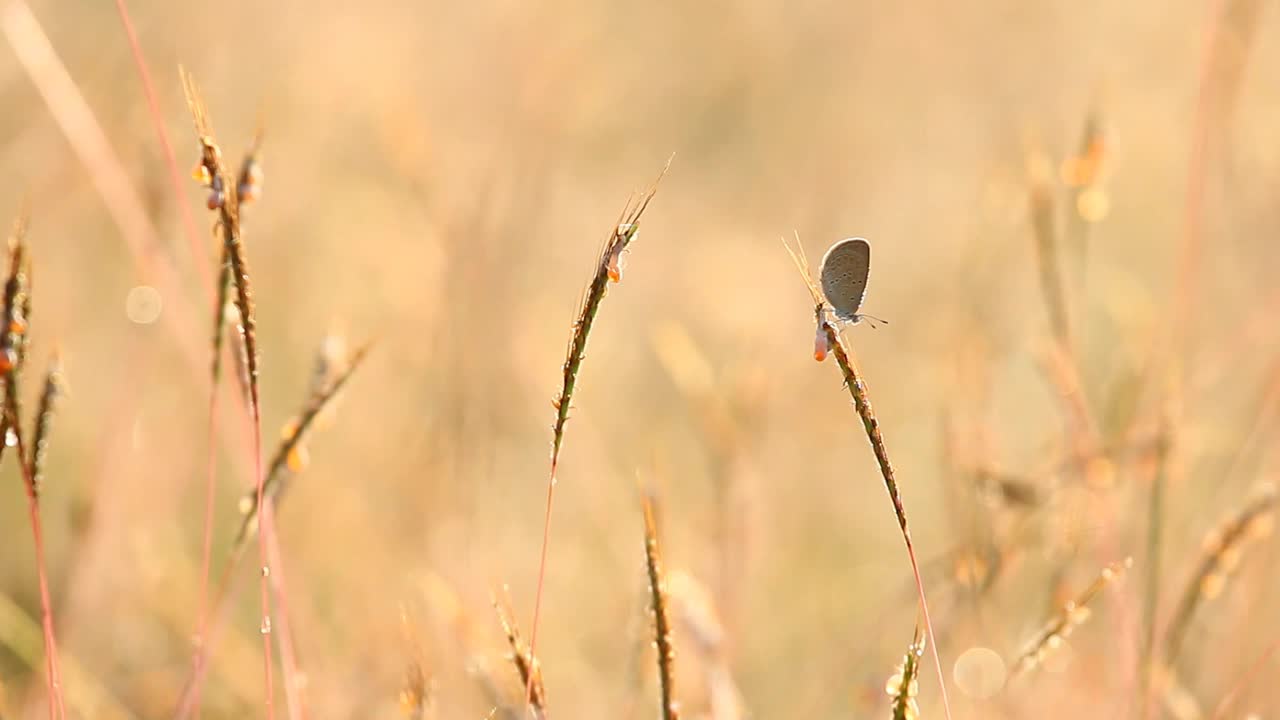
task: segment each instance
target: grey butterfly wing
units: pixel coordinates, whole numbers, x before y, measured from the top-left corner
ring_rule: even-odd
[[[864,298],[869,274],[870,243],[863,238],[850,238],[837,243],[828,250],[822,261],[820,276],[823,292],[837,317],[844,320],[856,320],[858,311]]]

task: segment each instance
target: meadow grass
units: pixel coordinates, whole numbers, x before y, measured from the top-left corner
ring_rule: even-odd
[[[47,37],[23,0],[13,0],[0,17],[8,41],[83,179],[61,167],[39,131],[20,138],[54,165],[38,208],[41,244],[10,241],[1,332],[3,456],[19,465],[34,542],[34,573],[0,588],[0,717],[28,717],[43,698],[50,716],[154,717],[177,703],[179,717],[274,715],[276,657],[288,716],[523,717],[658,713],[725,720],[803,710],[819,715],[988,717],[1019,709],[1053,719],[1136,708],[1138,717],[1266,715],[1274,705],[1275,623],[1257,611],[1275,600],[1273,392],[1251,397],[1252,357],[1273,352],[1269,306],[1251,308],[1248,237],[1217,243],[1227,226],[1262,227],[1248,198],[1257,167],[1229,166],[1233,126],[1258,100],[1243,71],[1250,48],[1268,48],[1256,0],[1210,3],[1189,138],[1154,135],[1134,154],[1131,97],[1064,118],[1069,137],[1048,144],[1040,175],[1009,171],[977,204],[1015,199],[1016,229],[986,227],[988,207],[970,207],[983,244],[963,247],[927,235],[948,212],[898,225],[876,217],[946,195],[885,190],[870,204],[857,167],[843,185],[801,180],[782,193],[770,175],[808,145],[764,107],[789,80],[733,70],[765,58],[790,79],[796,47],[748,31],[796,21],[764,12],[738,27],[734,10],[692,29],[724,28],[736,42],[704,48],[724,55],[716,106],[699,106],[713,130],[693,132],[683,84],[612,104],[557,94],[565,70],[597,37],[549,37],[556,52],[526,62],[521,38],[477,61],[477,77],[511,65],[528,84],[504,92],[466,132],[449,125],[457,95],[441,95],[438,115],[413,106],[414,85],[371,71],[349,85],[316,54],[297,64],[325,81],[273,95],[272,170],[280,142],[282,205],[253,231],[254,284],[273,298],[257,308],[245,242],[245,207],[262,193],[261,130],[235,169],[226,164],[195,86],[182,74],[196,126],[204,200],[214,219],[214,266],[181,182],[167,124],[179,106],[177,83],[154,83],[144,55],[193,55],[218,82],[219,30],[156,48],[154,8],[136,28],[123,0],[114,3],[138,81],[108,86],[115,98],[141,88],[136,112],[94,112],[106,94],[77,58],[53,52],[71,31],[60,25]],[[878,387],[879,416],[852,345],[814,294],[814,349],[836,363],[887,492],[912,572],[886,561],[847,484],[823,485],[842,422],[789,389],[810,387],[787,359],[798,344],[777,274],[756,246],[794,211],[814,225],[885,224],[890,257],[920,259],[889,296],[908,299],[884,347],[857,347]],[[539,242],[601,202],[582,157],[566,157],[564,173],[526,148],[476,152],[503,133],[552,157],[580,144],[611,169],[638,127],[668,143],[714,136],[724,154],[698,154],[651,243],[662,270],[641,274],[617,342],[596,321],[657,186],[629,202],[595,258],[559,374],[537,570],[518,559],[538,541],[536,512],[502,502],[529,463],[526,399],[537,395],[548,329],[548,271],[558,270],[563,246]],[[274,411],[276,379],[263,383],[263,349],[284,374],[307,323],[349,300],[359,327],[374,325],[389,351],[321,354],[300,410],[287,421],[275,454],[263,454],[263,416]],[[1168,171],[1149,157],[1172,154],[1187,165],[1177,247],[1137,268],[1116,260],[1126,249],[1151,253],[1143,219],[1165,215],[1153,196],[1118,196],[1116,223],[1107,226],[1111,181]],[[618,401],[574,428],[584,465],[552,557],[551,514],[569,419],[581,387],[589,336],[614,361],[607,374]],[[305,497],[285,548],[276,513],[307,464],[307,447],[358,367],[372,366],[349,432],[325,446],[336,483]],[[108,265],[85,284],[58,236],[84,240],[82,197],[70,191],[63,219],[48,198],[75,177],[103,207],[102,234],[120,234],[132,266],[118,278]],[[621,579],[642,580],[626,483],[616,482],[649,453],[680,469],[661,543],[650,497],[644,497],[644,608]],[[120,281],[156,284],[174,354],[143,327],[119,330],[83,302]],[[209,390],[201,452],[178,421],[151,440],[145,416],[170,388],[169,365]],[[69,299],[41,297],[40,320],[71,339],[66,367],[55,353],[41,384],[28,383],[33,270]],[[977,694],[943,663],[966,649],[999,650],[1010,686]],[[498,626],[470,619],[497,572],[535,594],[527,644],[507,600],[493,600]],[[856,139],[890,118],[863,106],[864,128],[832,101],[800,113],[816,138]],[[263,642],[262,695],[231,656],[214,652],[227,626]],[[942,405],[952,415],[942,483],[926,470],[932,447],[916,425]],[[234,590],[251,543],[258,542],[258,624],[245,623]],[[149,474],[183,477],[202,454],[202,519]],[[223,529],[217,451],[227,445],[232,474],[251,487]],[[630,674],[621,628],[651,624],[657,662]],[[903,494],[947,493],[911,521],[946,546],[918,558]],[[190,675],[180,687],[172,656],[190,651],[188,629],[147,611],[161,602],[184,611],[196,612]],[[88,425],[128,450],[118,467],[77,447]],[[107,524],[95,544],[76,543],[78,503],[93,503]],[[1226,274],[1238,305],[1209,327],[1202,321]],[[60,407],[69,370],[86,368],[89,402]],[[439,623],[423,626],[388,608],[422,595]],[[574,596],[545,592],[549,563],[573,573]],[[247,453],[218,419],[234,409],[254,435]],[[939,702],[917,692],[926,645],[939,683]],[[232,374],[245,407],[219,408],[219,387]],[[164,541],[194,536],[194,572]],[[168,238],[186,231],[193,267],[178,263]],[[268,52],[224,55],[255,68],[279,65]],[[76,483],[87,459],[116,484]],[[543,651],[538,630],[549,607],[572,622],[551,624]],[[102,387],[125,399],[90,418]],[[1148,285],[1170,280],[1167,304],[1150,302]],[[1211,504],[1238,508],[1216,526],[1203,510]],[[351,120],[319,99],[350,95]],[[297,151],[331,124],[322,154]],[[770,384],[734,383],[737,368],[767,376]],[[591,132],[642,117],[630,135]],[[1252,425],[1234,422],[1242,404],[1258,405]],[[601,74],[626,68],[613,56],[598,59]],[[322,287],[293,306],[274,298]],[[531,123],[525,93],[547,107]],[[1141,582],[1116,582],[1133,561]],[[810,70],[828,62],[814,42]],[[287,105],[310,101],[300,123]],[[108,633],[85,624],[118,617]],[[230,83],[241,104],[251,82]],[[97,243],[75,246],[96,263]],[[913,610],[917,633],[902,654]],[[830,164],[848,164],[833,141]],[[251,41],[253,24],[227,44]],[[484,165],[501,181],[476,181]],[[1199,552],[1187,539],[1210,533]]]

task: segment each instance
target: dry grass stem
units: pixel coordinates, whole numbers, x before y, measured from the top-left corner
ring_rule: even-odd
[[[370,350],[372,345],[365,345],[354,352],[346,363],[345,368],[318,394],[313,394],[308,400],[300,413],[286,425],[284,436],[267,467],[264,494],[276,504],[287,487],[291,472],[302,469],[300,463],[301,449],[318,419],[336,398],[362,363]],[[246,542],[257,532],[258,493],[248,493],[241,500],[242,521],[234,541],[233,552],[237,554]]]
[[[645,553],[651,608],[653,614],[655,645],[657,651],[658,669],[661,698],[661,717],[665,720],[678,720],[679,714],[674,697],[674,651],[672,630],[667,607],[667,597],[652,499],[646,494],[642,499],[644,523]]]
[[[1145,582],[1143,590],[1143,633],[1139,653],[1139,679],[1142,689],[1140,718],[1148,717],[1151,700],[1150,692],[1155,668],[1154,657],[1156,628],[1162,567],[1161,554],[1163,544],[1165,497],[1173,439],[1172,422],[1167,412],[1162,417],[1148,496]]]
[[[870,400],[869,393],[850,352],[846,348],[837,329],[828,319],[829,313],[821,293],[809,272],[807,260],[797,237],[797,247],[794,251],[784,240],[784,246],[793,260],[815,303],[814,315],[819,337],[825,341],[825,349],[835,357],[845,385],[851,396],[880,469],[906,548],[915,584],[926,636],[933,656],[945,717],[950,720],[951,714],[943,667],[935,637],[917,557],[908,527],[906,514],[890,459]]]
[[[530,639],[531,653],[535,652],[541,611],[541,605],[550,535],[550,524],[559,458],[574,393],[583,361],[590,332],[611,282],[620,282],[623,259],[623,254],[638,233],[640,220],[672,162],[670,158],[662,171],[648,190],[626,205],[617,224],[611,229],[598,259],[570,338],[567,357],[563,366],[562,389],[553,403],[556,413],[553,429],[553,435],[539,566]],[[531,687],[526,690],[527,697],[533,692]]]
[[[1055,212],[1052,190],[1045,174],[1033,172],[1029,190],[1031,218],[1036,246],[1040,275],[1041,289],[1051,331],[1057,343],[1065,349],[1071,346],[1069,319],[1058,254]]]
[[[186,200],[186,195],[175,153],[161,110],[154,84],[131,18],[124,0],[116,0],[115,4],[129,45],[135,68],[138,73],[151,120],[157,135],[175,204],[178,208],[187,237],[192,260],[208,295],[213,293],[211,274],[204,261],[204,246],[193,215]]]
[[[1197,610],[1204,601],[1212,600],[1221,594],[1231,576],[1238,567],[1249,544],[1266,536],[1272,531],[1274,524],[1276,493],[1274,486],[1264,485],[1259,488],[1252,499],[1236,514],[1211,531],[1206,540],[1202,557],[1181,596],[1166,631],[1163,647],[1164,663],[1171,667],[1175,665],[1182,650],[1187,631]]]
[[[3,291],[3,303],[0,330],[0,388],[3,394],[0,400],[0,446],[15,446],[28,501],[29,517],[33,536],[45,650],[45,669],[49,718],[65,718],[65,710],[51,598],[48,587],[48,574],[39,499],[39,487],[34,472],[35,460],[28,452],[22,429],[19,402],[18,382],[28,344],[30,305],[29,271],[26,258],[27,219],[25,212],[16,221],[8,242],[8,270]]]
[[[236,186],[232,185],[222,161],[222,153],[215,139],[203,99],[192,77],[183,70],[182,78],[189,110],[193,118],[200,148],[200,161],[196,169],[196,177],[209,191],[206,206],[217,215],[216,231],[226,249],[238,315],[240,334],[244,342],[249,384],[249,413],[251,417],[253,436],[254,479],[257,490],[257,507],[262,507],[264,479],[262,464],[261,412],[258,382],[258,355],[253,300],[246,255],[240,232],[238,193]],[[259,557],[262,574],[260,582],[261,630],[263,637],[265,702],[268,720],[274,720],[274,691],[272,673],[270,562],[268,544],[265,537],[272,533],[270,511],[261,514],[262,531],[259,537]],[[286,676],[285,683],[292,683],[293,679]]]
[[[1106,566],[1092,583],[1074,599],[1067,602],[1011,665],[1011,676],[1021,675],[1042,664],[1046,657],[1063,644],[1075,628],[1087,621],[1092,613],[1089,605],[1107,586],[1116,581],[1132,566],[1132,557]]]

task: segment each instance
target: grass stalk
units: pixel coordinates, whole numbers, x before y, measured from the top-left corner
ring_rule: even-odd
[[[156,131],[175,204],[178,209],[188,239],[191,258],[203,283],[207,296],[215,294],[211,274],[205,263],[205,250],[185,193],[181,173],[178,168],[175,151],[163,119],[158,98],[152,78],[126,4],[125,0],[115,0],[116,9],[122,25],[140,81],[153,125]]]
[[[287,585],[285,578],[283,558],[278,535],[273,533],[265,536],[272,571],[269,577],[278,610],[276,614],[278,631],[278,641],[280,653],[287,714],[290,720],[305,720],[308,716],[306,698],[303,691],[305,687],[304,675],[300,665],[290,619]],[[262,509],[263,514],[274,513],[274,503],[269,498]],[[274,524],[274,516],[270,521]]]
[[[224,242],[219,251],[217,282],[213,307],[210,380],[210,391],[208,407],[206,448],[207,447],[205,492],[197,630],[193,652],[202,653],[208,618],[208,591],[211,569],[212,543],[217,470],[217,420],[219,388],[221,378],[228,303],[232,282],[232,271],[228,247]],[[245,158],[237,175],[237,192],[246,187],[246,178],[260,174],[259,153],[261,134],[259,134]],[[198,706],[200,689],[197,685],[195,702]],[[247,394],[247,388],[242,387],[243,394]]]
[[[1145,582],[1143,590],[1143,632],[1139,656],[1139,673],[1141,710],[1139,717],[1143,719],[1148,718],[1151,707],[1151,690],[1156,668],[1153,662],[1162,567],[1161,554],[1164,527],[1165,497],[1171,447],[1171,423],[1166,414],[1162,419],[1155,452],[1155,465],[1148,496]]]
[[[267,468],[262,495],[256,493],[246,494],[242,501],[243,519],[233,542],[233,553],[240,553],[247,541],[257,534],[258,516],[257,509],[264,496],[277,504],[288,485],[291,458],[299,451],[318,419],[330,405],[363,362],[372,346],[365,345],[355,351],[347,362],[345,369],[340,373],[321,391],[311,396],[299,415],[288,424],[290,430],[276,450]]]
[[[654,625],[655,647],[657,651],[658,672],[661,698],[661,720],[678,720],[679,714],[674,697],[674,661],[675,655],[672,629],[669,617],[666,590],[652,499],[647,493],[642,498],[646,565]]]
[[[258,506],[263,504],[264,480],[262,456],[260,394],[258,380],[259,368],[253,296],[246,254],[240,231],[240,211],[237,188],[222,163],[222,153],[216,142],[202,98],[192,78],[183,71],[184,88],[197,133],[201,156],[198,172],[203,183],[210,192],[207,205],[218,217],[217,229],[221,236],[231,270],[234,301],[237,308],[240,334],[245,346],[249,381],[248,406],[253,432],[253,460]],[[267,543],[264,537],[272,532],[270,512],[262,514],[259,554],[262,576],[260,580],[261,632],[263,636],[265,701],[268,720],[274,720],[274,689],[272,668],[270,568]]]
[[[1171,669],[1175,665],[1183,647],[1187,631],[1197,610],[1204,601],[1212,599],[1221,593],[1230,575],[1236,568],[1248,543],[1270,532],[1274,517],[1276,491],[1273,486],[1265,485],[1237,513],[1222,523],[1210,533],[1201,559],[1182,593],[1164,636],[1163,649],[1164,664]]]
[[[64,391],[64,382],[60,357],[55,355],[47,372],[38,403],[32,434],[32,453],[29,459],[29,473],[33,480],[38,495],[42,487],[44,461],[47,455],[50,434],[57,403]]]
[[[28,340],[30,304],[29,277],[26,266],[25,241],[27,222],[24,213],[16,222],[8,243],[9,267],[3,290],[3,316],[0,321],[0,386],[3,390],[3,406],[0,410],[0,445],[15,445],[28,502],[29,517],[32,530],[41,610],[41,620],[45,649],[45,670],[50,718],[64,718],[65,714],[51,597],[48,586],[48,574],[41,515],[39,509],[39,487],[35,473],[37,464],[34,455],[29,455],[23,433],[19,409],[18,379],[26,353]],[[38,415],[37,426],[44,426],[46,435],[52,412],[53,391],[47,391],[44,396],[50,401],[43,422]]]
[[[795,263],[815,302],[815,317],[819,340],[825,343],[824,349],[834,355],[845,385],[851,396],[876,459],[903,538],[912,572],[927,640],[933,659],[945,716],[949,720],[951,716],[944,671],[933,628],[918,560],[908,527],[907,518],[893,468],[867,389],[851,353],[847,350],[838,330],[828,319],[827,306],[809,272],[802,245],[794,251],[783,243]],[[824,353],[815,353],[815,357],[826,357]]]
[[[1052,192],[1046,179],[1034,178],[1030,188],[1030,207],[1040,273],[1041,289],[1051,331],[1058,345],[1066,351],[1070,346],[1070,327],[1058,253]]]
[[[546,706],[546,691],[543,682],[540,664],[530,647],[525,646],[509,609],[509,602],[500,601],[495,593],[492,599],[493,606],[511,650],[510,659],[516,669],[521,681],[521,685],[525,688],[526,701],[536,720],[543,720],[547,717]]]
[[[919,659],[923,656],[924,642],[918,627],[913,641],[904,655],[904,658],[886,684],[885,691],[891,698],[892,720],[917,720],[920,716],[916,696],[918,692]]]
[[[661,181],[670,165],[670,158],[659,176],[645,193],[627,204],[618,222],[611,230],[598,259],[571,336],[566,360],[563,366],[562,389],[553,404],[556,411],[554,424],[543,528],[533,614],[530,633],[530,654],[535,653],[541,614],[541,605],[550,535],[550,527],[559,458],[563,443],[564,433],[591,329],[597,316],[610,282],[620,282],[621,276],[622,254],[637,235],[640,219],[654,196]],[[526,705],[531,704],[533,688],[531,682],[526,689]]]
[[[905,509],[896,481],[894,471],[864,382],[851,355],[846,349],[836,329],[819,310],[819,322],[839,367],[873,450],[889,495],[907,552],[916,588],[928,643],[933,658],[945,715],[950,720],[951,716],[944,671],[935,637],[917,557],[908,527]]]
[[[259,498],[256,489],[249,491],[240,502],[244,516],[231,547],[227,561],[212,600],[209,605],[211,622],[206,631],[206,642],[197,651],[175,715],[178,720],[190,717],[197,705],[201,688],[207,669],[208,659],[218,631],[217,620],[222,617],[226,599],[230,596],[234,570],[238,567],[250,540],[258,534],[259,516]],[[290,423],[291,431],[277,448],[268,467],[264,484],[265,500],[271,501],[273,511],[288,486],[289,459],[298,451],[316,421],[330,405],[365,358],[372,346],[366,345],[355,352],[345,363],[345,368],[321,391],[312,395],[300,414]]]
[[[1011,665],[1010,678],[1023,675],[1041,664],[1047,656],[1060,646],[1078,626],[1087,621],[1091,616],[1090,604],[1107,586],[1116,581],[1132,566],[1132,557],[1105,566],[1097,578],[1082,592],[1072,600],[1067,601],[1063,606],[1035,637],[1025,650]]]
[[[1249,684],[1256,680],[1271,660],[1280,650],[1280,639],[1276,639],[1269,644],[1255,660],[1251,662],[1245,671],[1239,675],[1233,684],[1219,701],[1210,717],[1210,720],[1218,720],[1225,716],[1226,711]]]

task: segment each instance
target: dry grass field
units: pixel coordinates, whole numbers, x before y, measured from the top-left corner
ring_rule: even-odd
[[[0,2],[0,227],[27,217],[4,252],[0,363],[5,439],[0,474],[0,718],[713,718],[1280,718],[1280,545],[1271,529],[1280,459],[1280,9],[1265,1],[908,3],[751,0],[735,3],[510,2]],[[812,273],[829,244],[856,235],[873,244],[867,311],[890,323],[830,329],[848,355],[814,362],[815,303],[783,245],[802,243]],[[202,151],[179,67],[195,81],[220,158],[193,181]],[[884,472],[891,464],[929,606],[929,634]],[[58,361],[58,401],[41,413],[46,374]],[[225,258],[234,266],[225,310],[215,298]],[[238,178],[257,136],[261,179]],[[211,395],[214,325],[222,326],[219,381]],[[251,303],[253,355],[239,330]],[[535,630],[543,534],[549,539]]]

